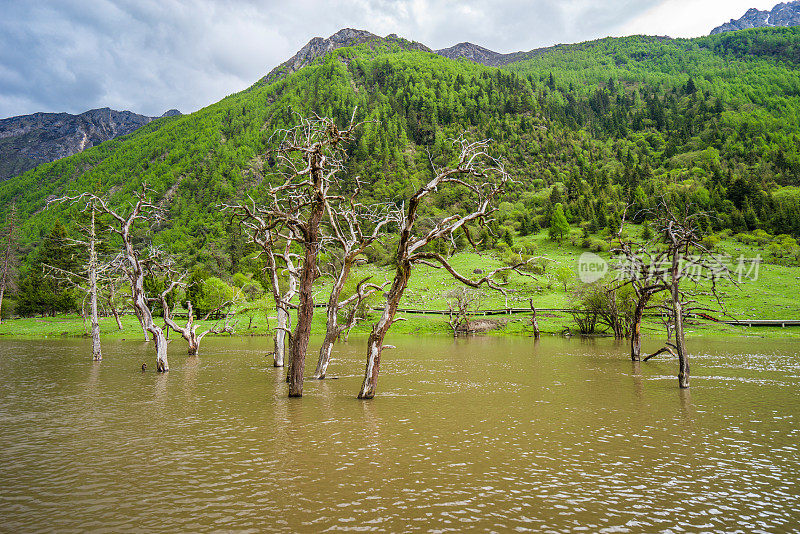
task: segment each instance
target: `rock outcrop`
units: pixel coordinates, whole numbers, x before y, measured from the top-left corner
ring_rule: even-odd
[[[771,11],[763,11],[753,8],[749,9],[741,19],[733,20],[716,28],[711,31],[711,35],[744,29],[764,27],[783,27],[796,26],[800,25],[800,1],[796,0],[791,2],[777,4]]]
[[[391,34],[384,38],[367,31],[349,28],[345,28],[325,39],[318,37],[312,39],[291,58],[275,68],[260,81],[261,84],[268,84],[299,70],[308,65],[318,58],[322,57],[334,50],[345,47],[354,46],[364,43],[377,44],[386,43],[398,45],[401,49],[412,50],[432,51],[422,44],[402,39],[395,34]]]

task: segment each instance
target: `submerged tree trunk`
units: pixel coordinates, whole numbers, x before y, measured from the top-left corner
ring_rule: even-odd
[[[393,284],[389,291],[382,315],[378,322],[374,325],[367,342],[367,360],[364,380],[358,398],[363,399],[372,399],[376,394],[381,355],[386,334],[394,321],[395,314],[411,274],[411,264],[404,258],[398,258],[398,264]],[[409,237],[404,234],[401,239]]]
[[[169,371],[169,367],[167,357],[167,341],[163,331],[160,327],[155,326],[153,331],[152,331],[155,342],[156,350],[156,368],[157,372],[165,372]]]
[[[688,388],[690,379],[688,355],[686,348],[683,326],[683,313],[679,283],[680,282],[679,275],[680,271],[678,254],[673,255],[672,270],[672,281],[670,289],[673,307],[673,317],[675,332],[675,345],[678,358],[679,368],[678,379],[680,388]]]
[[[647,298],[644,296],[640,296],[637,302],[632,319],[631,336],[631,357],[632,361],[640,361],[641,357],[641,323],[647,302]]]
[[[275,284],[274,295],[276,302],[277,324],[274,340],[274,359],[273,363],[274,367],[283,367],[288,358],[288,354],[287,333],[291,331],[291,315],[289,311],[289,303],[294,296],[297,290],[297,281],[294,274],[292,274],[294,267],[290,262],[287,251],[288,289],[284,295],[281,295],[278,286],[277,272],[273,268],[273,284]]]
[[[291,330],[291,317],[287,310],[282,305],[277,308],[277,326],[274,338],[274,359],[273,363],[274,367],[283,367],[285,363],[287,345],[286,340],[287,330]]]
[[[531,324],[533,328],[534,334],[534,339],[539,341],[540,337],[540,331],[538,323],[537,311],[533,303],[533,299],[529,299],[529,303],[532,311]]]
[[[683,326],[682,305],[679,298],[673,300],[673,307],[675,315],[675,345],[678,358],[679,367],[678,378],[680,388],[688,388],[690,379],[688,355],[686,348]],[[678,292],[674,288],[673,293]]]
[[[325,196],[322,165],[322,155],[314,154],[311,162],[314,191],[308,220],[303,232],[304,256],[299,284],[299,302],[297,323],[291,341],[291,361],[289,387],[289,397],[302,397],[305,359],[310,336],[310,328],[314,313],[313,284],[316,277],[320,235],[320,224],[325,208]]]
[[[91,217],[90,240],[89,276],[90,296],[91,326],[92,348],[93,360],[98,361],[102,360],[98,314],[97,291],[97,270],[98,266],[96,250],[95,211],[93,207]]]
[[[338,324],[339,299],[344,285],[348,278],[352,265],[349,261],[345,260],[343,266],[332,287],[327,306],[326,323],[326,334],[320,349],[318,363],[314,375],[314,379],[324,379],[327,371],[331,356],[333,344],[339,336],[341,330]]]

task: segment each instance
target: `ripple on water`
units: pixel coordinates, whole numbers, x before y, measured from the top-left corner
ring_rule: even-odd
[[[465,530],[613,532],[719,530],[787,530],[800,523],[798,441],[800,356],[792,344],[759,340],[756,354],[703,341],[692,362],[693,388],[685,393],[675,388],[675,363],[667,360],[632,366],[618,346],[601,340],[590,345],[559,340],[490,339],[398,338],[392,341],[398,348],[385,356],[378,398],[366,403],[353,399],[361,380],[363,340],[338,346],[330,371],[338,380],[306,382],[304,400],[286,400],[282,371],[271,368],[259,339],[206,339],[203,354],[194,360],[171,353],[172,369],[165,377],[137,370],[151,355],[140,342],[107,342],[102,365],[86,362],[87,341],[0,342],[0,481],[0,514],[8,531],[210,531],[399,531],[461,532]]]

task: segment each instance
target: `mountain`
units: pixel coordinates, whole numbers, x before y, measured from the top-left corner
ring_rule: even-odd
[[[320,114],[345,125],[356,109],[355,120],[363,123],[349,149],[344,184],[352,184],[360,177],[364,202],[402,202],[430,177],[431,160],[441,165],[452,155],[449,140],[464,134],[471,139],[493,139],[492,153],[502,158],[513,179],[492,227],[481,238],[491,249],[492,235],[521,235],[547,225],[554,204],[561,203],[568,222],[585,227],[583,242],[605,247],[626,204],[635,206],[631,213],[644,213],[658,198],[669,197],[680,205],[700,206],[709,213],[708,232],[745,232],[757,229],[800,237],[800,70],[791,59],[800,47],[800,27],[756,29],[692,39],[671,39],[643,36],[604,39],[531,52],[499,68],[433,54],[428,48],[394,36],[380,37],[347,29],[335,39],[315,41],[281,73],[190,114],[151,122],[130,134],[36,168],[0,184],[0,222],[14,204],[20,225],[21,249],[33,251],[58,220],[72,233],[74,215],[67,206],[43,209],[48,199],[93,188],[108,195],[110,204],[126,210],[133,191],[145,181],[166,213],[166,221],[155,228],[152,242],[217,276],[226,277],[253,267],[246,238],[219,206],[249,196],[262,202],[278,170],[272,155],[279,132],[297,124],[297,115]],[[458,191],[433,194],[424,212],[430,218],[467,209]]]
[[[18,116],[0,120],[0,181],[20,174],[39,165],[72,155],[111,139],[128,134],[153,121],[157,117],[150,117],[126,111],[117,111],[105,108],[91,110],[77,115],[65,113],[35,113],[30,115]],[[165,113],[162,117],[180,115],[179,111],[174,109]]]
[[[736,20],[732,19],[729,23],[724,24],[715,28],[711,31],[711,35],[745,29],[765,27],[787,27],[800,25],[800,1],[796,0],[791,2],[777,4],[771,11],[763,11],[753,8],[749,9],[742,18]]]
[[[488,66],[503,66],[518,60],[526,54],[521,52],[502,54],[468,42],[462,42],[451,47],[434,51],[439,55],[451,59],[457,59],[464,58]]]
[[[324,56],[330,52],[342,48],[356,46],[360,44],[368,43],[373,46],[377,44],[393,44],[404,50],[432,51],[420,43],[408,41],[399,37],[395,33],[383,38],[364,30],[345,28],[326,38],[316,37],[312,39],[291,58],[268,73],[259,83],[268,84],[287,76],[310,64],[316,59]]]

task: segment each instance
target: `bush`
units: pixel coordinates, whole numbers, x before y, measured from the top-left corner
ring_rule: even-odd
[[[210,277],[202,282],[201,292],[195,297],[197,301],[192,303],[197,313],[203,315],[221,307],[227,303],[233,301],[236,294],[236,290],[218,277]]]
[[[720,236],[715,234],[711,234],[703,238],[702,243],[703,246],[710,251],[712,251],[717,247],[721,240]]]

